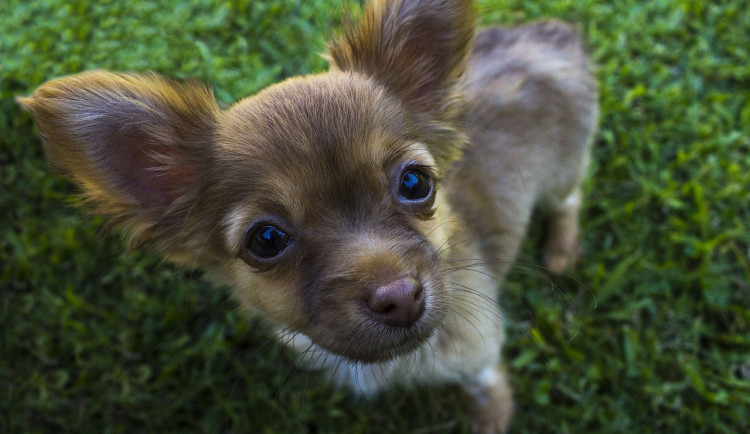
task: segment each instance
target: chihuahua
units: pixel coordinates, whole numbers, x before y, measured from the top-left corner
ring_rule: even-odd
[[[536,22],[524,26],[491,28],[475,33],[475,5],[470,0],[373,0],[328,44],[329,71],[320,74],[288,79],[221,110],[210,89],[194,81],[180,82],[156,75],[92,71],[50,81],[19,102],[36,122],[50,166],[76,181],[93,210],[128,228],[132,247],[146,242],[174,263],[202,268],[213,279],[230,287],[244,309],[259,313],[290,336],[289,343],[311,368],[329,369],[336,382],[368,395],[391,383],[460,383],[467,396],[476,432],[502,432],[508,428],[513,410],[511,386],[501,361],[503,332],[497,299],[502,281],[513,263],[535,207],[543,207],[548,217],[543,259],[551,272],[560,272],[573,263],[578,253],[578,214],[582,199],[581,186],[597,121],[597,87],[576,29],[559,21]]]

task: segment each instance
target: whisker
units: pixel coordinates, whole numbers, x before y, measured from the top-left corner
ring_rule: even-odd
[[[474,307],[474,309],[468,309],[467,307],[459,305],[455,306],[461,308],[468,312],[474,311],[479,314],[492,324],[496,328],[501,328],[501,320],[502,318],[498,315],[494,315],[496,310],[480,305],[473,301],[468,297],[464,297],[454,296],[454,299]],[[472,313],[472,317],[478,321],[481,321],[476,315]]]

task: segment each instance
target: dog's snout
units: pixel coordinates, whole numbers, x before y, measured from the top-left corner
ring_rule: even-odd
[[[369,295],[367,301],[368,313],[372,318],[389,326],[396,327],[410,327],[420,318],[425,308],[424,288],[418,280],[411,278],[403,278],[376,288]]]

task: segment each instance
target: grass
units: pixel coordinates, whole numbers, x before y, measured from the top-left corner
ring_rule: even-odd
[[[245,320],[226,290],[206,284],[196,272],[175,270],[148,251],[123,253],[123,239],[102,229],[102,222],[68,206],[76,192],[71,184],[48,173],[31,121],[12,101],[50,78],[95,68],[133,71],[154,70],[174,77],[194,77],[212,84],[221,103],[228,104],[287,76],[325,69],[325,62],[318,55],[342,4],[337,0],[294,1],[106,2],[5,0],[0,9],[0,432],[462,432],[469,426],[455,387],[394,390],[368,403],[329,386],[325,378],[294,368],[293,360],[258,323]],[[515,23],[546,16],[565,18],[579,24],[598,67],[602,106],[601,129],[596,141],[583,216],[583,257],[571,275],[551,280],[537,267],[539,233],[533,232],[502,296],[510,341],[504,352],[510,363],[518,407],[513,432],[736,432],[746,430],[750,419],[750,90],[750,10],[745,0],[706,2],[671,0],[614,2],[482,0],[484,23]]]

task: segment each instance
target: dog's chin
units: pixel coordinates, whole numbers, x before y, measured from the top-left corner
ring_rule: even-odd
[[[441,321],[429,320],[423,320],[407,329],[376,327],[365,333],[360,332],[351,334],[339,332],[336,339],[326,339],[327,336],[313,337],[313,341],[328,352],[355,363],[373,363],[386,362],[413,352],[417,350],[425,344],[440,326]]]

